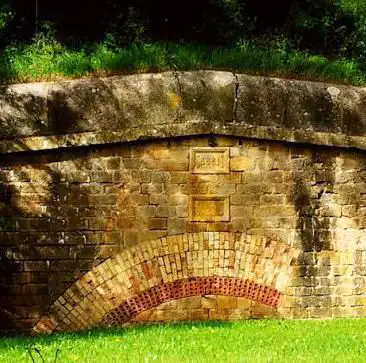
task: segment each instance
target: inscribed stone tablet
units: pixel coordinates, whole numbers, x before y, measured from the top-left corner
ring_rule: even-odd
[[[202,147],[200,148],[194,148],[191,150],[190,167],[191,172],[196,174],[201,173],[208,174],[225,173],[229,173],[229,148],[218,148]]]

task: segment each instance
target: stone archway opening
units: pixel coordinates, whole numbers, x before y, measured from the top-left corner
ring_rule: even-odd
[[[239,233],[219,232],[202,232],[176,235],[145,242],[124,251],[98,265],[82,277],[53,303],[47,315],[43,316],[33,329],[33,333],[49,333],[55,331],[79,330],[99,326],[121,325],[131,321],[152,320],[151,315],[152,309],[171,302],[194,297],[226,299],[225,298],[245,300],[268,307],[269,311],[276,312],[283,296],[291,273],[291,263],[299,254],[298,250],[283,243],[266,238]],[[213,313],[209,314],[210,309],[206,307],[209,319],[217,320],[218,315]],[[182,320],[195,320],[194,316],[187,313]]]

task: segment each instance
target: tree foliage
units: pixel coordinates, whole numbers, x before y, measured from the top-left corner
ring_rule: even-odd
[[[362,0],[280,0],[276,1],[260,0],[187,0],[179,2],[168,0],[149,1],[145,0],[73,0],[53,1],[39,0],[39,21],[43,24],[53,25],[58,40],[67,44],[73,43],[103,41],[112,46],[118,46],[144,42],[157,41],[192,42],[213,45],[231,45],[250,39],[258,39],[264,42],[279,39],[286,42],[288,47],[323,54],[329,56],[341,56],[354,57],[362,59],[366,58],[366,2]],[[2,0],[0,4],[0,37],[2,46],[11,42],[28,41],[34,37],[36,16],[35,7],[36,0]]]

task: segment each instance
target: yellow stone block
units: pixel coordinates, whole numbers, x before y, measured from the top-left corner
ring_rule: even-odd
[[[250,318],[250,310],[248,309],[234,309],[228,311],[228,320],[239,320],[246,319]]]
[[[213,295],[208,295],[210,296],[206,296],[202,297],[201,304],[202,304],[202,308],[212,309],[216,309],[217,307],[217,297]]]
[[[240,309],[249,309],[251,307],[252,303],[252,301],[248,299],[244,298],[237,298],[237,308]]]
[[[237,308],[237,298],[232,296],[225,296],[219,295],[217,299],[219,309],[233,309]]]
[[[242,171],[253,170],[254,168],[254,161],[251,159],[245,156],[238,156],[230,159],[230,167],[231,171]]]

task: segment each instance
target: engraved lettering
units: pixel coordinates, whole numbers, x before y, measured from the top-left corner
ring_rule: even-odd
[[[201,148],[193,148],[191,152],[191,161],[190,165],[192,173],[204,173],[208,174],[219,173],[229,173],[229,152],[228,148],[209,148],[203,147]]]

